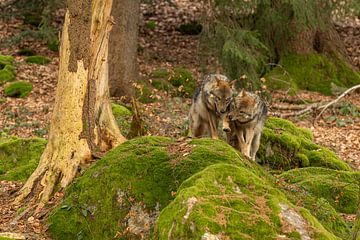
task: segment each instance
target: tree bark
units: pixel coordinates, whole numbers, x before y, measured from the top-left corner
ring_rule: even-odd
[[[68,0],[68,7],[63,28],[60,55],[59,77],[56,92],[55,105],[51,123],[48,142],[37,168],[24,185],[15,201],[18,203],[25,199],[34,189],[40,189],[38,210],[42,208],[48,201],[57,183],[62,189],[70,184],[78,171],[80,165],[90,160],[93,156],[97,156],[125,141],[118,128],[111,110],[109,99],[108,80],[108,63],[107,63],[109,35],[112,24],[110,13],[113,0],[80,0],[76,1]]]
[[[132,83],[136,82],[138,76],[137,57],[138,29],[140,9],[140,0],[118,0],[113,3],[112,15],[114,16],[115,24],[110,35],[109,58],[109,72],[110,92],[111,96],[118,97],[125,97],[128,102],[134,94]]]

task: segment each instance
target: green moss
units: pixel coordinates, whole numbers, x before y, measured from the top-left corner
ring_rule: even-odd
[[[285,204],[296,211],[297,209],[286,198],[281,192],[272,187],[271,183],[259,177],[260,175],[255,174],[247,168],[226,164],[215,164],[194,175],[183,183],[178,190],[175,200],[162,210],[156,224],[154,239],[201,239],[205,233],[210,233],[214,235],[221,236],[225,239],[276,239],[280,235],[284,235],[291,239],[299,239],[300,234],[295,231],[285,232],[282,226],[283,219],[281,220],[279,216],[281,211],[280,204]],[[298,209],[308,214],[303,214],[309,222],[309,224],[316,224],[319,226],[309,231],[309,235],[315,239],[337,239],[333,235],[320,226],[322,225],[304,209]]]
[[[331,83],[341,87],[349,87],[360,83],[360,75],[354,71],[341,59],[337,57],[327,57],[321,54],[314,53],[307,55],[300,55],[292,54],[282,57],[279,63],[279,66],[276,67],[264,77],[268,80],[268,86],[273,89],[289,89],[290,87],[294,90],[301,89],[320,92],[327,95],[331,95]]]
[[[0,240],[13,240],[13,238],[0,237]]]
[[[0,85],[5,84],[3,83],[9,82],[15,80],[15,71],[13,66],[9,65],[5,65],[1,70],[0,68]]]
[[[307,194],[311,194],[317,198],[325,198],[335,210],[342,213],[353,214],[356,212],[357,208],[359,187],[358,184],[360,181],[360,172],[355,172],[339,171],[321,168],[305,168],[301,169],[294,169],[286,172],[280,175],[280,179],[300,189],[304,190]]]
[[[181,183],[195,173],[212,164],[222,162],[240,165],[244,164],[236,151],[225,143],[221,141],[215,141],[208,139],[200,139],[186,143],[176,142],[168,138],[158,137],[142,137],[128,141],[111,151],[88,170],[69,187],[63,202],[51,215],[49,219],[51,232],[54,239],[76,239],[80,232],[85,239],[113,239],[117,231],[122,232],[128,227],[131,222],[127,216],[133,207],[141,204],[145,212],[151,216],[156,215],[157,208],[161,209],[171,202],[173,198],[171,193],[176,191]],[[177,153],[178,144],[186,144],[181,147],[190,154],[184,156],[183,152]],[[129,239],[134,236],[129,232],[119,239]]]
[[[28,96],[32,90],[33,88],[32,84],[28,82],[22,81],[15,81],[17,82],[12,82],[7,84],[4,88],[4,92],[6,96],[13,97],[18,97],[23,98]]]
[[[154,30],[156,28],[157,24],[155,21],[149,20],[151,21],[149,21],[145,23],[145,27],[151,30]]]
[[[46,144],[46,140],[38,138],[31,138],[27,139],[15,138],[10,137],[0,139],[0,180],[25,181],[35,169]]]
[[[151,73],[151,77],[156,78],[167,78],[169,77],[169,73],[167,69],[161,68],[160,69],[156,69]]]
[[[31,63],[42,65],[45,65],[51,62],[52,61],[48,58],[43,56],[36,55],[38,56],[30,56],[26,58],[26,62]]]
[[[13,64],[14,59],[12,56],[0,55],[0,85],[1,85],[7,82],[12,81],[15,79],[15,70],[12,64]]]
[[[112,103],[112,111],[118,125],[121,132],[124,136],[127,136],[129,132],[132,118],[132,113],[130,110],[125,107],[121,105]]]
[[[1,55],[0,53],[0,68],[2,68],[6,65],[13,65],[14,57],[7,55]]]
[[[266,123],[261,139],[261,145],[257,156],[259,157],[261,163],[269,165],[270,168],[280,170],[287,170],[292,168],[314,166],[342,170],[350,170],[350,167],[343,161],[337,157],[335,153],[325,148],[315,144],[312,140],[312,134],[307,130],[297,127],[292,123],[286,120],[278,118],[269,118]]]
[[[183,96],[192,96],[195,90],[196,86],[196,81],[193,77],[192,73],[188,70],[183,68],[174,68],[174,69],[170,76],[169,80],[172,85],[177,88],[178,95]]]

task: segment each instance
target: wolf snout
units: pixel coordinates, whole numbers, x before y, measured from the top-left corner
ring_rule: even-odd
[[[223,127],[223,131],[228,133],[229,132],[231,131],[229,127]]]

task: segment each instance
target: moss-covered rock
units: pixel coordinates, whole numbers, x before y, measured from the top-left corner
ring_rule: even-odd
[[[261,139],[261,145],[257,155],[259,158],[261,163],[266,164],[272,169],[283,170],[287,170],[298,167],[307,167],[311,166],[316,167],[322,167],[340,170],[350,170],[350,167],[343,161],[337,157],[335,153],[324,147],[317,145],[312,140],[312,134],[308,130],[296,127],[294,124],[286,120],[278,118],[269,118],[266,123]]]
[[[282,57],[278,66],[265,76],[268,81],[268,86],[273,89],[289,89],[290,86],[294,91],[301,89],[320,92],[327,95],[331,95],[331,85],[334,84],[341,87],[349,87],[360,83],[360,74],[351,69],[343,60],[337,57],[327,57],[321,54],[314,53],[307,55],[300,55],[292,54]],[[285,70],[287,74],[283,74]]]
[[[360,172],[337,171],[335,170],[320,168],[304,168],[302,169],[294,169],[286,172],[280,175],[280,179],[291,185],[300,189],[299,194],[303,193],[312,195],[318,198],[325,198],[335,210],[342,213],[352,214],[356,213],[358,200],[360,176]]]
[[[46,144],[46,140],[38,138],[32,138],[26,139],[11,137],[6,138],[0,138],[0,180],[25,181],[31,174],[35,169]]]
[[[1,85],[7,82],[12,81],[15,79],[15,69],[13,65],[14,58],[12,56],[0,55],[0,85]]]
[[[45,65],[51,62],[51,61],[48,57],[37,55],[35,56],[30,56],[26,58],[26,62],[31,63],[42,65]]]
[[[360,180],[360,173],[356,172],[340,171],[321,168],[304,168],[291,170],[278,176],[278,182],[280,187],[287,192],[288,199],[299,206],[302,206],[310,210],[310,211],[321,223],[326,229],[332,232],[337,236],[343,239],[350,239],[351,230],[340,215],[339,213],[355,213],[357,206],[359,188],[358,183]]]
[[[86,239],[113,239],[117,232],[121,233],[119,239],[140,239],[140,235],[148,235],[160,210],[170,203],[179,185],[192,175],[215,163],[227,163],[239,166],[246,165],[247,161],[242,161],[237,151],[221,141],[216,141],[209,139],[200,139],[187,142],[176,142],[168,138],[158,137],[143,137],[128,141],[111,151],[103,158],[99,160],[69,187],[63,202],[51,215],[49,219],[50,225],[50,231],[54,239],[76,239],[79,235]],[[254,171],[260,168],[254,167]]]
[[[7,55],[1,55],[0,53],[0,67],[2,68],[6,65],[12,65],[14,60],[14,57]]]
[[[249,168],[225,164],[215,164],[194,175],[183,183],[178,190],[175,200],[162,210],[156,225],[154,239],[280,239],[337,239],[334,235],[324,229],[318,222],[307,210],[295,207],[288,201],[283,193],[272,187],[271,183],[259,177],[262,176],[252,173]]]
[[[170,75],[169,80],[172,85],[177,88],[177,91],[178,95],[183,96],[189,97],[192,96],[195,90],[196,86],[196,81],[193,76],[191,72],[189,70],[182,68],[174,68],[172,73]]]
[[[5,85],[4,89],[4,93],[6,96],[13,97],[18,97],[23,98],[28,96],[31,92],[33,88],[32,84],[28,82],[22,81],[15,81],[17,82],[12,82]]]
[[[127,108],[123,106],[118,104],[112,103],[112,111],[120,130],[123,135],[126,136],[128,135],[130,129],[132,117],[132,112]]]

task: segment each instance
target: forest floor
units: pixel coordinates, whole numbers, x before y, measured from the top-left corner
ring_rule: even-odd
[[[0,86],[0,132],[22,137],[47,137],[48,130],[54,103],[59,61],[58,54],[50,51],[44,43],[35,39],[28,39],[22,43],[0,48],[0,54],[7,54],[15,56],[16,64],[16,79],[29,81],[33,84],[34,88],[31,94],[24,99],[6,97],[3,92],[4,87]],[[198,19],[200,15],[200,6],[192,1],[178,0],[171,4],[165,1],[155,6],[142,4],[142,13],[139,45],[142,50],[138,58],[141,79],[150,82],[152,72],[157,69],[166,69],[170,71],[175,67],[183,67],[191,71],[196,79],[201,80],[201,67],[197,51],[200,37],[183,35],[176,30],[180,24]],[[352,111],[354,106],[360,111],[360,93],[352,93],[342,100],[341,104],[325,112],[316,125],[313,125],[314,117],[320,112],[314,112],[301,116],[291,117],[291,120],[300,126],[310,129],[314,136],[315,142],[331,149],[355,169],[360,171],[360,116]],[[140,104],[141,113],[148,126],[148,134],[175,137],[182,137],[187,126],[187,115],[191,102],[190,98],[173,97],[168,93],[155,90],[153,96],[157,100],[151,103]],[[309,102],[313,103],[334,100],[336,96],[325,96],[315,92],[301,91],[294,96],[290,96],[284,91],[275,91],[270,93],[273,101],[269,102],[270,115],[276,114],[279,110],[272,108],[281,104],[288,107]],[[345,23],[338,29],[346,45],[351,46],[351,50],[347,47],[355,68],[359,67],[360,51],[360,21],[350,22]],[[0,231],[4,231],[3,226],[16,212],[6,204],[11,198],[11,193],[19,189],[20,184],[3,181],[0,186],[0,211],[1,215],[0,224]],[[23,30],[22,21],[13,18],[6,20],[0,20],[0,40],[15,36]],[[30,48],[35,50],[37,54],[49,57],[52,61],[46,65],[27,64],[24,57],[16,54],[22,48]],[[25,223],[20,224],[23,228],[16,228],[18,232],[27,231],[37,235],[45,230],[36,219],[27,219]],[[148,22],[156,22],[154,30],[147,27]]]

